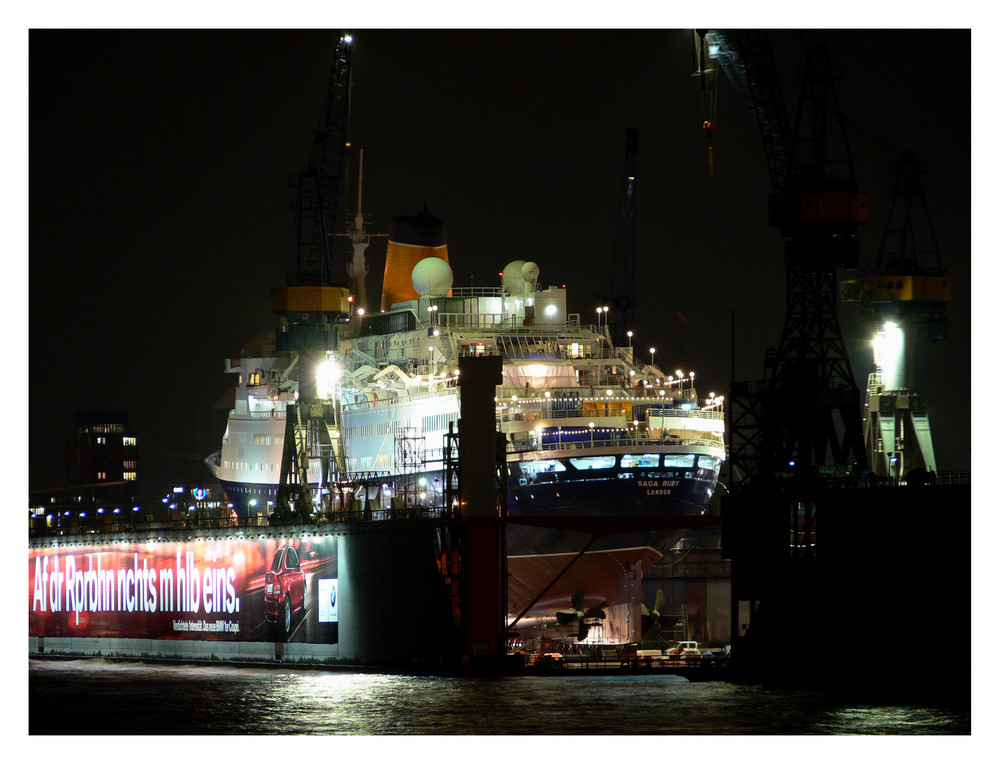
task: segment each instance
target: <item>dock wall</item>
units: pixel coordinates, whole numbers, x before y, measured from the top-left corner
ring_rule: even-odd
[[[441,551],[456,534],[448,519],[410,519],[375,523],[344,523],[252,529],[226,529],[34,538],[29,544],[29,654],[192,660],[291,662],[416,668],[443,666],[460,661],[451,589],[439,565]],[[266,601],[267,572],[286,547],[294,550],[299,566],[289,574],[299,580],[299,589],[274,603]],[[291,611],[286,629],[282,610],[285,598]]]

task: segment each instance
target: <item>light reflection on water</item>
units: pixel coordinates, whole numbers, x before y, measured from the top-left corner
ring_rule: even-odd
[[[409,676],[279,668],[153,665],[95,660],[29,661],[29,729],[32,734],[332,734],[371,735],[414,734],[446,735],[641,734],[841,735],[970,734],[969,712],[918,705],[849,705],[817,694],[714,682],[690,683],[676,676],[552,677],[483,678]]]

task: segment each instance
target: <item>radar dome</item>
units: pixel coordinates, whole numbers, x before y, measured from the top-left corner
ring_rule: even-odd
[[[502,282],[503,286],[509,294],[521,294],[523,291],[524,278],[522,274],[522,269],[525,264],[523,260],[513,260],[504,267],[502,274]]]
[[[449,264],[441,258],[430,256],[419,261],[412,270],[411,276],[413,288],[420,297],[442,297],[447,295],[453,284],[453,272]]]
[[[534,262],[528,261],[523,264],[521,270],[521,274],[525,282],[532,282],[536,281],[539,274],[539,266]]]

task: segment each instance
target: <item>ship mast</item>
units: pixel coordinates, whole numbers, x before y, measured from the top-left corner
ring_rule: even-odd
[[[346,234],[341,234],[350,238],[353,251],[353,255],[347,266],[347,273],[351,280],[351,289],[354,300],[353,304],[352,327],[353,333],[357,334],[362,316],[368,309],[366,278],[369,270],[366,258],[366,251],[373,236],[384,236],[384,234],[373,234],[366,231],[364,216],[362,212],[363,162],[364,149],[359,149],[357,202],[356,212],[350,223],[350,228]]]

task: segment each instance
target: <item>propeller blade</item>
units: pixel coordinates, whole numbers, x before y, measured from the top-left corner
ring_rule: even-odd
[[[641,616],[646,617],[650,616],[650,612],[646,605],[643,603],[641,603]]]
[[[677,623],[678,619],[676,616],[661,615],[657,618],[657,622],[664,628],[671,628]]]
[[[604,619],[607,617],[605,611],[600,608],[602,607],[592,607],[586,611],[585,617],[592,618]]]
[[[570,612],[556,611],[556,617],[558,622],[563,625],[567,625],[578,619],[577,618],[577,614],[574,612]]]
[[[644,616],[641,619],[641,633],[644,635],[649,631],[655,620],[652,617]]]
[[[581,620],[580,622],[578,636],[578,641],[584,641],[589,631],[589,626],[585,622]]]
[[[654,609],[658,614],[663,612],[663,611],[666,606],[666,596],[663,590],[661,589],[657,591],[655,600]]]
[[[572,595],[571,600],[572,606],[575,611],[583,611],[584,592],[582,589],[577,591]]]

